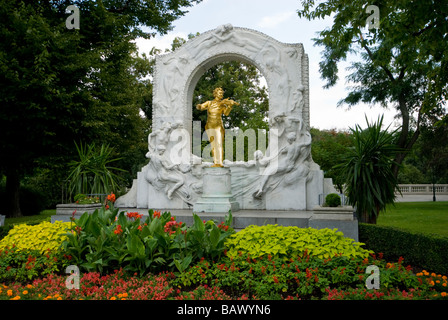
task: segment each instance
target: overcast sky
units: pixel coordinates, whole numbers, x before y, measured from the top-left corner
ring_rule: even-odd
[[[310,71],[310,118],[311,126],[320,129],[347,129],[358,124],[365,128],[365,114],[371,120],[376,120],[378,116],[384,113],[386,125],[392,123],[396,111],[387,111],[380,107],[370,107],[366,105],[358,105],[348,110],[347,106],[337,107],[337,102],[346,96],[345,66],[340,66],[340,79],[337,85],[329,89],[323,89],[324,82],[320,77],[318,64],[321,59],[322,47],[316,47],[311,39],[317,36],[315,33],[331,25],[331,20],[319,20],[309,21],[305,19],[299,19],[297,12],[301,5],[299,0],[204,0],[203,2],[188,9],[188,13],[183,17],[175,21],[173,30],[169,34],[149,40],[137,40],[139,51],[148,53],[154,46],[161,49],[169,48],[174,38],[179,36],[185,38],[191,33],[202,32],[214,29],[220,25],[229,23],[236,27],[243,27],[253,29],[264,33],[284,43],[302,43],[305,51],[309,55]]]

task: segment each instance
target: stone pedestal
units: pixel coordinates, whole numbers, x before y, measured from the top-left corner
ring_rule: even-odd
[[[351,206],[328,207],[317,206],[313,208],[313,213],[309,220],[309,227],[320,229],[327,228],[331,229],[336,228],[343,233],[345,237],[353,238],[355,241],[359,241],[358,228],[358,222],[354,214],[354,208]]]
[[[51,222],[53,223],[56,221],[70,222],[69,221],[75,211],[77,212],[74,215],[75,218],[79,218],[82,214],[86,212],[90,214],[97,210],[98,210],[102,207],[102,203],[90,204],[82,204],[70,203],[68,204],[56,204],[56,214],[51,217]]]
[[[239,203],[232,197],[231,190],[231,172],[229,167],[208,167],[203,169],[203,191],[202,195],[194,205],[193,208],[193,212],[198,213],[204,212],[211,213],[221,213],[230,211],[234,212],[239,210]]]

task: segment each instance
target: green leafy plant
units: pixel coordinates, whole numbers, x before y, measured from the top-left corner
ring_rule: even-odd
[[[148,272],[175,271],[181,272],[187,269],[189,265],[203,257],[211,259],[217,259],[223,254],[225,239],[234,232],[229,226],[231,222],[231,214],[227,217],[226,221],[218,225],[213,221],[204,222],[198,216],[194,214],[194,225],[190,227],[172,217],[170,213],[150,210],[146,218],[136,212],[125,213],[118,210],[111,204],[110,208],[103,207],[91,214],[85,213],[75,222],[74,230],[67,235],[67,240],[63,245],[65,251],[73,257],[74,262],[89,271],[97,271],[103,273],[122,267],[125,271],[136,272],[142,275]]]
[[[119,188],[119,183],[122,178],[115,173],[125,171],[109,164],[114,163],[122,158],[112,158],[113,154],[113,148],[106,144],[102,144],[98,149],[95,144],[86,144],[80,143],[79,146],[75,143],[79,159],[69,162],[70,172],[68,176],[69,184],[69,189],[72,194],[108,194],[115,191]]]
[[[271,255],[278,256],[287,259],[306,253],[323,259],[333,257],[334,255],[341,254],[348,257],[366,257],[371,251],[362,248],[363,243],[355,242],[349,238],[344,237],[342,233],[335,230],[291,227],[272,225],[256,226],[252,225],[229,237],[226,242],[228,257],[235,258],[240,255],[245,256],[249,255],[254,258]]]
[[[355,129],[351,129],[354,137],[354,147],[349,149],[341,165],[343,169],[347,186],[346,191],[350,204],[357,208],[357,212],[361,222],[373,223],[375,224],[380,211],[384,210],[387,205],[394,202],[395,196],[395,191],[399,191],[397,185],[397,181],[392,168],[395,164],[394,157],[399,150],[393,142],[395,138],[394,132],[387,132],[388,128],[382,130],[383,120],[382,115],[378,121],[372,124],[366,119],[368,127],[362,130],[358,124]]]
[[[77,194],[74,198],[75,203],[80,204],[91,204],[100,203],[99,197],[95,196],[95,197],[92,196],[88,196],[84,194]]]
[[[43,252],[31,249],[21,250],[14,246],[0,249],[0,282],[25,282],[33,279],[62,271],[69,263],[71,257],[66,255],[60,250],[52,250],[48,249]]]
[[[332,194],[328,194],[325,198],[325,204],[330,207],[337,207],[341,205],[341,199],[339,195],[335,193],[330,193]]]

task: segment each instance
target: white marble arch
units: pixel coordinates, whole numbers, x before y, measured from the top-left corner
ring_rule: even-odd
[[[270,141],[278,140],[277,148],[268,147],[266,154],[258,153],[257,160],[250,163],[227,163],[232,172],[232,193],[242,209],[299,210],[311,210],[318,202],[318,197],[323,191],[323,173],[311,157],[311,138],[309,132],[309,76],[308,57],[304,52],[302,44],[284,44],[258,31],[226,24],[204,33],[190,40],[173,52],[156,57],[153,91],[153,130],[148,138],[149,150],[147,157],[153,159],[139,173],[130,192],[117,200],[117,205],[123,207],[153,208],[162,209],[181,209],[190,208],[202,192],[202,167],[208,166],[192,155],[192,102],[194,89],[201,76],[211,67],[222,62],[235,60],[252,64],[258,68],[267,81],[269,95]],[[170,163],[170,154],[174,149],[179,147],[178,136],[172,136],[178,128],[183,128],[190,138],[183,142],[184,160],[182,165],[173,167]],[[282,169],[277,172],[271,168],[277,166],[277,160]],[[274,151],[279,150],[278,154],[268,154]],[[264,173],[269,173],[269,178],[264,177]]]
[[[282,43],[260,32],[250,29],[234,27],[230,25],[224,25],[204,33],[192,39],[171,53],[161,55],[156,58],[153,98],[155,104],[153,110],[153,118],[156,130],[164,122],[168,121],[183,120],[186,128],[190,126],[192,115],[192,99],[194,90],[198,80],[209,68],[222,62],[236,60],[252,64],[258,68],[267,81],[270,100],[270,113],[270,117],[280,113],[301,114],[305,124],[309,127],[309,108],[308,57],[304,52],[302,44],[288,44]],[[298,97],[301,92],[302,98]]]

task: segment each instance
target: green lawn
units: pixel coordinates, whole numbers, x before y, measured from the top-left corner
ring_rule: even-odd
[[[5,221],[5,225],[19,224],[22,223],[30,223],[34,224],[35,223],[39,223],[43,221],[51,221],[51,215],[53,215],[56,213],[56,209],[50,209],[48,210],[44,210],[38,215],[29,216],[25,216],[17,218],[6,218]]]
[[[377,221],[377,225],[389,226],[426,234],[436,234],[448,237],[448,202],[400,202],[388,207],[386,211],[381,213]]]

